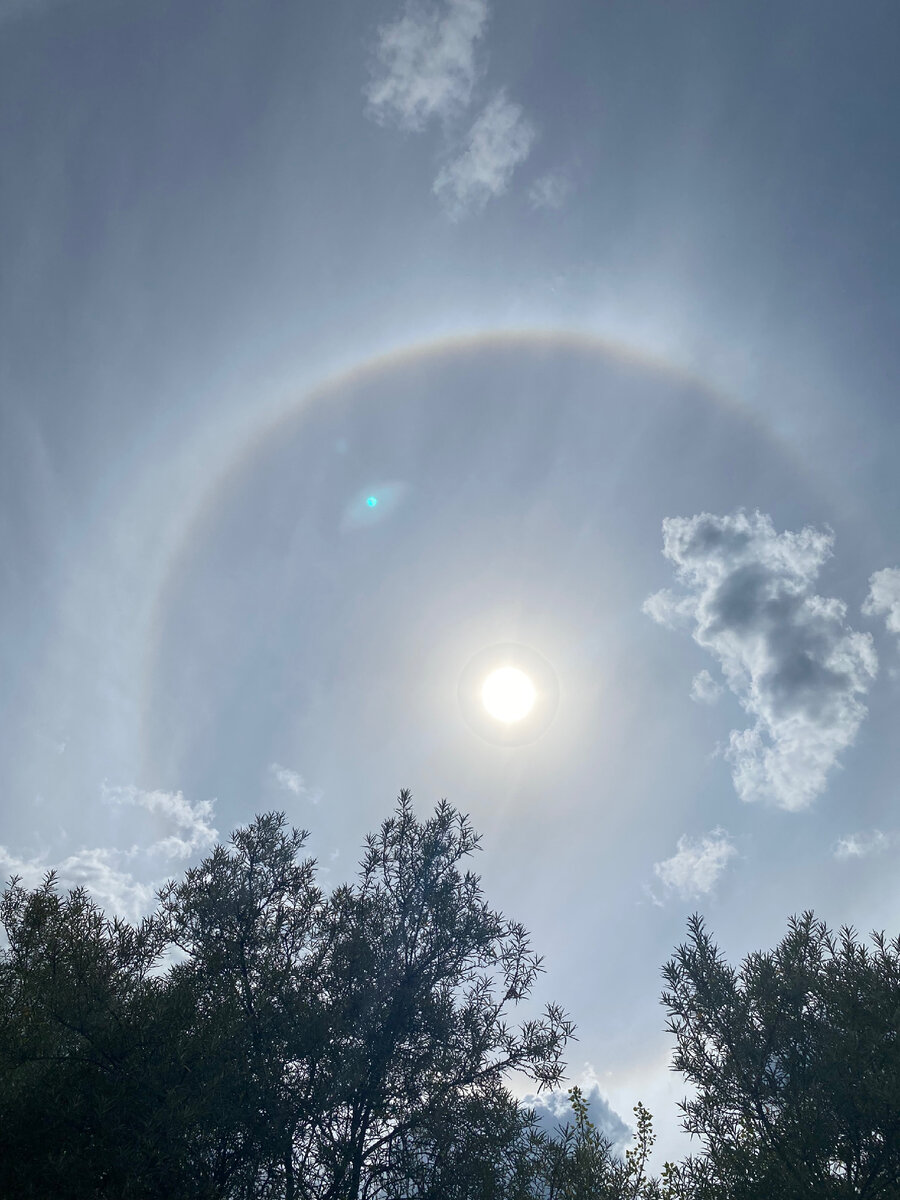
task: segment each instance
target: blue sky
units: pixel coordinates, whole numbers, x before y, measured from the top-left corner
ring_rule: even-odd
[[[696,5],[457,1],[331,5],[0,0],[0,607],[0,860],[31,881],[51,866],[132,917],[151,905],[154,888],[255,812],[276,806],[305,828],[329,881],[352,874],[362,839],[409,786],[422,813],[444,795],[485,833],[479,864],[490,900],[527,925],[547,960],[541,995],[564,1003],[580,1027],[570,1077],[589,1086],[611,1132],[640,1097],[655,1114],[662,1152],[682,1153],[658,973],[697,908],[733,959],[778,940],[790,914],[811,907],[830,923],[897,931],[900,644],[898,229],[896,6],[823,3]],[[512,641],[552,665],[560,702],[541,738],[502,746],[465,722],[458,681],[473,656]]]

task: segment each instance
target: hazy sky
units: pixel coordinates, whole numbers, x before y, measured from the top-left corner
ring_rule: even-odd
[[[152,905],[155,888],[256,812],[279,807],[304,828],[331,884],[354,873],[361,841],[409,786],[422,816],[442,797],[471,815],[485,842],[477,862],[489,901],[529,927],[548,967],[536,999],[562,1002],[579,1026],[569,1076],[591,1088],[597,1114],[617,1137],[639,1097],[654,1111],[662,1152],[682,1153],[658,972],[697,909],[732,959],[778,941],[790,915],[811,907],[830,924],[899,931],[900,433],[897,4],[423,0],[419,4],[205,0],[0,0],[0,866],[35,883],[49,866],[132,918]],[[459,682],[472,657],[512,642],[548,663],[560,702],[542,737],[506,746],[460,707]]]

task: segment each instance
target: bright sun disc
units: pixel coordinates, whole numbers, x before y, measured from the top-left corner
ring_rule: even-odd
[[[485,708],[489,714],[498,720],[508,724],[521,720],[532,710],[536,697],[536,690],[530,678],[520,669],[506,666],[492,671],[485,680],[482,689],[482,700]]]

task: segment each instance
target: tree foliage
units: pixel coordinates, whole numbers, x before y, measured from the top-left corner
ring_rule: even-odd
[[[2,961],[3,993],[0,1192],[4,1195],[277,1197],[328,1200],[349,1198],[526,1195],[528,1123],[502,1082],[513,1069],[545,1087],[560,1082],[571,1024],[557,1005],[515,1026],[510,1011],[528,997],[541,967],[524,928],[488,907],[477,876],[459,866],[479,845],[469,821],[443,802],[428,821],[417,821],[408,792],[402,794],[394,815],[367,839],[359,880],[325,895],[315,884],[315,862],[298,858],[307,834],[287,828],[283,814],[263,815],[160,893],[159,911],[138,929],[106,919],[82,890],[60,897],[51,876],[37,892],[27,893],[14,880],[2,908],[10,946]],[[174,948],[179,960],[162,971],[161,955]]]
[[[107,918],[82,888],[61,894],[52,872],[31,892],[13,878],[0,903],[7,944],[0,950],[0,1196],[14,1200],[151,1200],[582,1200],[789,1200],[900,1197],[900,945],[877,935],[869,948],[848,928],[835,937],[809,913],[794,921],[774,952],[752,954],[735,970],[714,945],[698,916],[664,970],[669,1028],[677,1041],[673,1064],[696,1089],[683,1106],[685,1128],[700,1138],[703,1151],[653,1177],[649,1169],[654,1140],[650,1113],[636,1104],[634,1143],[621,1158],[591,1121],[581,1090],[569,1089],[572,1118],[551,1132],[508,1089],[512,1072],[550,1089],[559,1086],[573,1026],[558,1005],[515,1022],[516,1007],[528,1001],[542,966],[523,927],[489,907],[467,860],[480,844],[468,820],[445,803],[421,821],[404,791],[391,817],[366,842],[357,880],[325,892],[317,883],[315,861],[302,857],[307,833],[288,827],[283,813],[262,814],[159,893],[157,911],[137,926]]]
[[[673,1064],[697,1089],[696,1097],[683,1103],[685,1129],[702,1139],[705,1155],[686,1164],[682,1175],[700,1198],[732,1197],[736,1200],[864,1197],[893,1198],[900,1196],[900,945],[874,933],[870,949],[847,927],[836,937],[809,912],[791,920],[787,934],[773,952],[749,954],[738,971],[729,965],[696,915],[689,923],[689,938],[663,970],[668,989],[662,996],[677,1045]]]

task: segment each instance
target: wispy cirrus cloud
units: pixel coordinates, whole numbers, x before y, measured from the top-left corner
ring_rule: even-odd
[[[277,785],[297,797],[307,799],[313,804],[318,804],[321,798],[321,793],[317,790],[308,787],[304,778],[298,771],[273,761],[269,767],[269,773]]]
[[[669,858],[654,864],[654,873],[667,890],[677,893],[683,899],[699,898],[710,893],[732,857],[738,853],[726,830],[718,828],[694,841],[685,835],[679,838],[675,854]]]
[[[896,843],[897,839],[895,834],[887,834],[877,829],[849,834],[837,840],[834,847],[833,852],[835,858],[844,860],[861,858],[884,852]]]
[[[832,533],[807,527],[797,532],[777,533],[769,516],[740,511],[724,516],[703,513],[687,518],[667,518],[663,523],[664,554],[673,565],[681,591],[660,590],[645,601],[642,610],[660,625],[687,632],[719,661],[725,681],[754,722],[746,730],[732,730],[726,752],[737,794],[745,801],[769,800],[790,811],[808,807],[822,791],[842,751],[852,744],[866,712],[862,699],[878,669],[872,637],[847,627],[845,603],[816,594],[813,586],[821,567],[832,552]]]
[[[572,180],[565,174],[558,171],[550,171],[536,178],[528,189],[528,199],[531,207],[537,210],[557,211],[564,206],[572,191]]]
[[[508,189],[515,169],[528,157],[537,134],[521,106],[509,100],[501,90],[488,103],[473,124],[459,154],[444,165],[437,175],[433,189],[450,217],[455,220],[484,208],[489,200],[502,194]]]
[[[379,29],[375,51],[375,70],[365,93],[370,117],[382,124],[393,124],[411,131],[422,131],[433,118],[445,121],[461,114],[469,106],[478,73],[476,49],[484,34],[488,18],[487,0],[449,0],[445,3],[408,3],[401,17]]]

